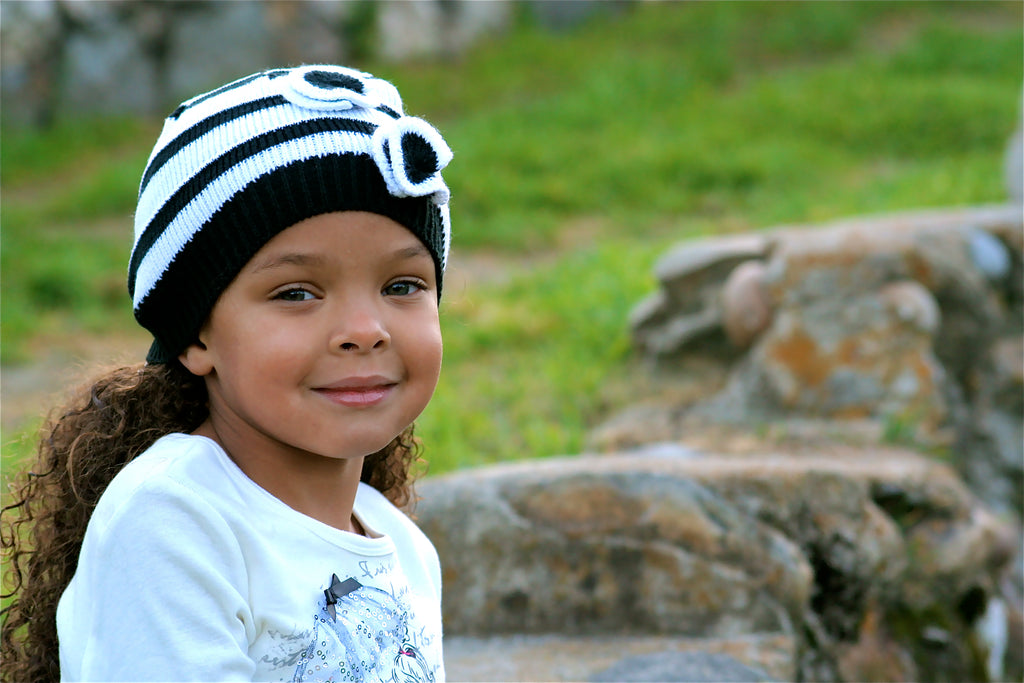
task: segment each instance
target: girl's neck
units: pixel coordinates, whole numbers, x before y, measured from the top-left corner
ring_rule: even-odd
[[[242,446],[232,435],[232,430],[216,426],[212,420],[208,419],[192,433],[212,439],[219,444],[242,472],[262,488],[295,510],[319,521],[341,530],[361,535],[366,533],[352,514],[363,465],[363,458],[330,458],[295,450],[270,442],[255,447],[250,442]]]

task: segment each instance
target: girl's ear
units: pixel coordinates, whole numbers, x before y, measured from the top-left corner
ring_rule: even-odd
[[[178,357],[182,365],[194,375],[202,377],[210,374],[214,369],[212,357],[206,345],[197,339],[185,349]]]

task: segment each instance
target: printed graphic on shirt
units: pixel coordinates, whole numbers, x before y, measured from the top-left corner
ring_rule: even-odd
[[[411,640],[409,631],[410,613],[392,594],[378,588],[362,585],[353,577],[342,582],[335,576],[321,599],[319,612],[315,615],[312,642],[299,658],[292,681],[329,681],[333,683],[353,681],[383,681],[389,683],[434,682],[434,671]]]

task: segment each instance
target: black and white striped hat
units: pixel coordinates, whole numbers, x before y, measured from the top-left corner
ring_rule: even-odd
[[[217,299],[249,259],[278,232],[305,219],[334,211],[357,210],[382,214],[409,228],[428,248],[435,262],[439,294],[450,243],[449,192],[440,173],[453,155],[438,131],[421,119],[404,115],[400,97],[393,84],[359,71],[329,64],[263,71],[184,102],[167,119],[143,174],[135,219],[135,240],[130,263],[128,283],[136,319],[156,337],[146,360],[157,364],[175,359],[195,338]]]

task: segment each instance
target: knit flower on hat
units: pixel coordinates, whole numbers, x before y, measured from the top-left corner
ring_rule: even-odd
[[[294,69],[288,74],[285,95],[292,103],[309,109],[342,111],[357,108],[381,111],[391,118],[379,125],[370,143],[372,155],[391,194],[396,197],[424,197],[430,195],[436,205],[447,204],[449,192],[439,172],[452,160],[452,152],[438,131],[421,118],[402,116],[400,101],[392,85],[354,69],[328,65],[314,65]]]
[[[372,76],[356,70],[343,67],[323,65],[314,65],[294,69],[287,75],[288,81],[284,94],[294,104],[311,109],[324,110],[344,110],[356,107],[372,109],[381,104],[373,91],[371,83]]]
[[[452,159],[453,153],[438,131],[425,121],[415,117],[402,117],[383,124],[376,130],[371,141],[371,152],[390,193],[397,197],[423,197],[431,194],[435,204],[442,205],[448,203],[449,191],[440,173]]]

